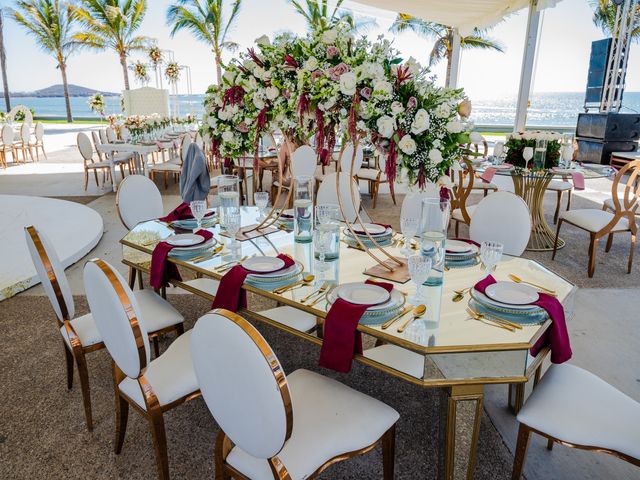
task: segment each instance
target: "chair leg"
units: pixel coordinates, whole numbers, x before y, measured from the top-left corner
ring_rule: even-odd
[[[554,242],[554,247],[552,256],[552,260],[554,260],[557,252],[557,248],[559,236],[559,234],[563,220],[559,219],[557,226],[556,234]]]
[[[554,444],[555,443],[553,439],[549,438],[547,441],[547,448],[550,452],[553,448]]]
[[[215,445],[214,454],[215,476],[215,480],[231,480],[232,478],[229,474],[224,467],[226,455],[228,452],[225,451],[229,441],[223,431],[220,431],[217,436]]]
[[[554,224],[557,224],[563,193],[563,191],[559,190],[557,192],[557,200],[556,207],[554,215]]]
[[[94,176],[97,188],[98,186],[99,188],[99,182],[98,178],[97,169],[93,169],[94,171]]]
[[[568,197],[566,210],[568,211],[570,210],[571,202],[572,198],[573,190],[569,190],[568,193]]]
[[[84,353],[80,353],[75,356],[80,382],[87,427],[89,431],[93,431],[92,415],[89,380],[86,359]]]
[[[135,285],[136,277],[136,271],[133,267],[129,266],[128,283],[131,290],[133,290]]]
[[[73,385],[73,376],[74,370],[73,366],[74,360],[72,352],[68,348],[65,342],[63,340],[63,347],[65,355],[66,365],[67,385],[67,389],[70,390]]]
[[[597,248],[598,240],[593,233],[591,236],[589,250],[588,278],[592,278],[595,270],[595,264]]]
[[[160,356],[159,347],[159,341],[158,336],[154,336],[153,339],[153,346],[155,358],[157,358]]]
[[[115,432],[114,451],[117,455],[121,453],[125,437],[128,419],[129,404],[116,390],[116,399]]]
[[[138,286],[140,290],[143,290],[144,288],[142,271],[140,270],[137,271],[138,281]]]
[[[395,424],[382,436],[383,471],[383,476],[384,480],[393,480],[394,476],[395,458]]]
[[[612,231],[608,236],[606,246],[605,251],[607,254],[610,250],[612,246],[614,233]]]
[[[632,232],[631,235],[631,242],[629,258],[628,263],[628,274],[630,274],[632,269],[633,259],[634,252],[636,243],[636,234]]]
[[[397,205],[395,196],[395,192],[396,191],[392,190],[390,192],[394,206]]]
[[[85,170],[85,174],[84,189],[86,192],[88,185],[88,172],[89,171]]]
[[[523,469],[529,440],[531,431],[527,425],[520,424],[519,430],[512,474],[512,480],[518,480],[521,478]]]
[[[158,472],[158,478],[161,480],[169,480],[169,468],[166,435],[163,416],[161,411],[159,408],[150,412],[149,413],[148,421],[149,419],[153,441]]]

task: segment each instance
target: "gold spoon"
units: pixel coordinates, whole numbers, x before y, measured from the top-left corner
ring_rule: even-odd
[[[526,284],[541,290],[553,296],[557,296],[557,293],[555,291],[534,283],[522,280],[521,278],[513,274],[509,274],[508,277],[512,280],[517,283],[521,283]]]
[[[307,275],[300,280],[276,289],[273,292],[277,294],[281,294],[294,287],[301,284],[305,283],[307,284],[311,282],[315,279],[315,275]]]
[[[413,316],[403,323],[397,330],[398,333],[402,333],[409,325],[412,321],[422,316],[426,311],[427,310],[425,305],[422,304],[415,307],[412,312]]]
[[[392,318],[381,325],[381,329],[384,330],[391,326],[393,323],[411,311],[413,307],[412,305],[407,305],[402,311]]]

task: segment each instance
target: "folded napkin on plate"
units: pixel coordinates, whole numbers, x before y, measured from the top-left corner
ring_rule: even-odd
[[[490,183],[495,175],[497,170],[496,168],[492,167],[487,167],[480,177],[483,183]]]
[[[567,361],[571,358],[572,354],[563,308],[560,302],[554,297],[545,293],[539,292],[539,299],[532,305],[536,305],[547,311],[552,322],[551,326],[546,331],[530,350],[531,355],[536,356],[544,346],[549,345],[551,349],[551,362],[558,364],[563,363]],[[475,285],[475,289],[484,294],[486,288],[497,281],[490,275]]]
[[[216,295],[212,304],[212,309],[219,308],[223,308],[230,311],[235,312],[239,309],[247,306],[246,295],[246,291],[241,288],[248,274],[257,273],[246,269],[242,265],[238,264],[232,268],[224,275],[220,281]],[[284,265],[279,271],[290,267],[296,263],[291,257],[280,253],[277,257],[284,261]]]
[[[464,238],[451,238],[447,240],[452,240],[464,242],[475,246],[480,248],[480,244],[477,242],[470,239]],[[458,252],[453,252],[449,250],[446,250],[446,253],[456,253]]]
[[[353,228],[354,232],[355,232],[358,234],[366,235],[367,232],[361,227],[359,226],[354,226]],[[372,223],[372,225],[378,225],[383,227],[386,229],[392,228],[391,227],[391,225],[378,223]]]
[[[324,332],[319,361],[319,365],[343,373],[349,372],[351,368],[353,354],[363,354],[361,333],[356,329],[360,319],[370,305],[355,305],[338,297],[331,307],[324,321]],[[368,280],[364,283],[379,286],[390,292],[395,288],[390,283]]]
[[[177,207],[167,215],[158,219],[159,220],[165,222],[171,222],[179,220],[188,220],[195,219],[191,211],[189,203],[184,202]],[[204,218],[214,215],[214,212],[211,211],[206,213]]]
[[[574,185],[574,189],[577,190],[584,190],[585,188],[585,180],[584,175],[580,172],[572,172],[571,177],[572,175],[572,180]]]
[[[150,274],[150,283],[153,289],[157,289],[167,285],[169,279],[182,280],[176,265],[166,261],[168,254],[175,247],[166,242],[159,242],[154,249],[152,255]],[[195,233],[204,237],[204,243],[213,237],[212,233],[206,230],[200,230]]]

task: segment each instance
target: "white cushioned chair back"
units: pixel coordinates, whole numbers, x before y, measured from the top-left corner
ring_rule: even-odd
[[[127,127],[122,126],[120,129],[120,134],[121,140],[125,141],[123,142],[128,142],[130,138],[130,132]]]
[[[271,135],[265,134],[266,135],[262,135],[261,139],[262,143],[262,148],[265,150],[276,147],[273,140]]]
[[[180,157],[183,164],[186,158],[189,147],[191,145],[192,141],[191,136],[187,134],[182,137],[180,147]]]
[[[87,300],[98,330],[112,358],[123,373],[132,378],[137,378],[141,370],[149,364],[150,354],[148,335],[136,298],[124,279],[113,267],[103,260],[97,259],[87,262],[84,268],[84,283]],[[138,330],[141,338],[143,351],[140,356],[136,343],[134,328]],[[138,325],[133,328],[132,323]]]
[[[44,126],[42,122],[37,122],[35,126],[35,136],[38,141],[42,141],[44,136]]]
[[[113,128],[109,127],[107,127],[105,132],[107,139],[109,143],[113,143],[117,140],[117,136]]]
[[[354,149],[352,144],[348,144],[345,149],[342,156],[340,170],[345,173],[350,174],[351,170],[352,161],[354,161],[353,174],[356,175],[362,166],[364,154],[363,148],[359,146],[356,152],[355,161],[353,158],[353,153]]]
[[[116,203],[120,217],[126,228],[130,230],[142,221],[158,218],[163,215],[163,206],[161,194],[154,182],[143,175],[128,175],[123,179],[118,188]]]
[[[2,127],[2,142],[6,145],[10,145],[13,143],[14,139],[14,131],[13,129],[10,125],[6,124]]]
[[[241,317],[225,310],[216,310],[205,315],[196,322],[191,339],[191,351],[194,368],[203,397],[216,422],[234,444],[254,457],[265,459],[272,457],[279,452],[287,439],[291,421],[290,412],[288,417],[285,401],[290,405],[290,399],[285,376],[279,361],[259,332]]]
[[[486,241],[496,241],[502,243],[504,247],[504,253],[513,256],[519,256],[524,252],[529,240],[532,222],[528,207],[522,198],[510,192],[498,191],[484,198],[476,207],[471,215],[470,238],[479,243]]]
[[[421,219],[422,213],[422,200],[429,197],[434,195],[425,192],[413,192],[415,193],[410,193],[405,196],[401,209],[401,217],[408,217]]]
[[[317,161],[317,154],[311,146],[307,145],[303,145],[296,149],[292,154],[291,167],[292,177],[303,176],[313,177],[316,169]]]
[[[30,139],[30,124],[29,124],[25,122],[21,125],[20,130],[20,136],[23,143],[28,144]]]
[[[104,144],[110,143],[107,137],[106,131],[105,129],[101,129],[99,130],[99,134],[100,142]]]
[[[340,172],[340,196],[346,218],[350,223],[356,220],[356,215],[360,208],[361,198],[359,188],[356,181],[345,172]],[[338,195],[336,187],[336,178],[337,174],[335,172],[325,176],[318,190],[316,204],[334,204],[338,205]],[[351,189],[352,183],[354,192],[354,202],[352,202]]]
[[[91,133],[94,145],[96,146],[100,144],[101,144],[101,142],[98,134],[96,131],[92,131]]]
[[[204,146],[204,140],[200,132],[201,131],[198,131],[195,136],[193,142],[200,147],[200,149],[204,151],[205,147]]]
[[[80,132],[77,136],[77,143],[80,153],[86,161],[91,161],[93,154],[93,149],[90,138],[84,133]]]
[[[43,232],[39,231],[33,226],[25,227],[25,236],[30,255],[35,267],[37,274],[57,316],[60,321],[73,319],[75,314],[73,297],[70,288],[64,269],[59,259],[57,252],[49,240]]]

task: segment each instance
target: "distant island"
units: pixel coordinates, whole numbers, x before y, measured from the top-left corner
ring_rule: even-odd
[[[64,89],[62,84],[49,86],[49,87],[31,92],[11,92],[10,95],[12,98],[31,97],[64,97]],[[69,84],[68,87],[70,97],[88,97],[93,95],[96,93],[101,93],[105,96],[118,96],[118,93],[98,91],[93,89],[71,84]]]

